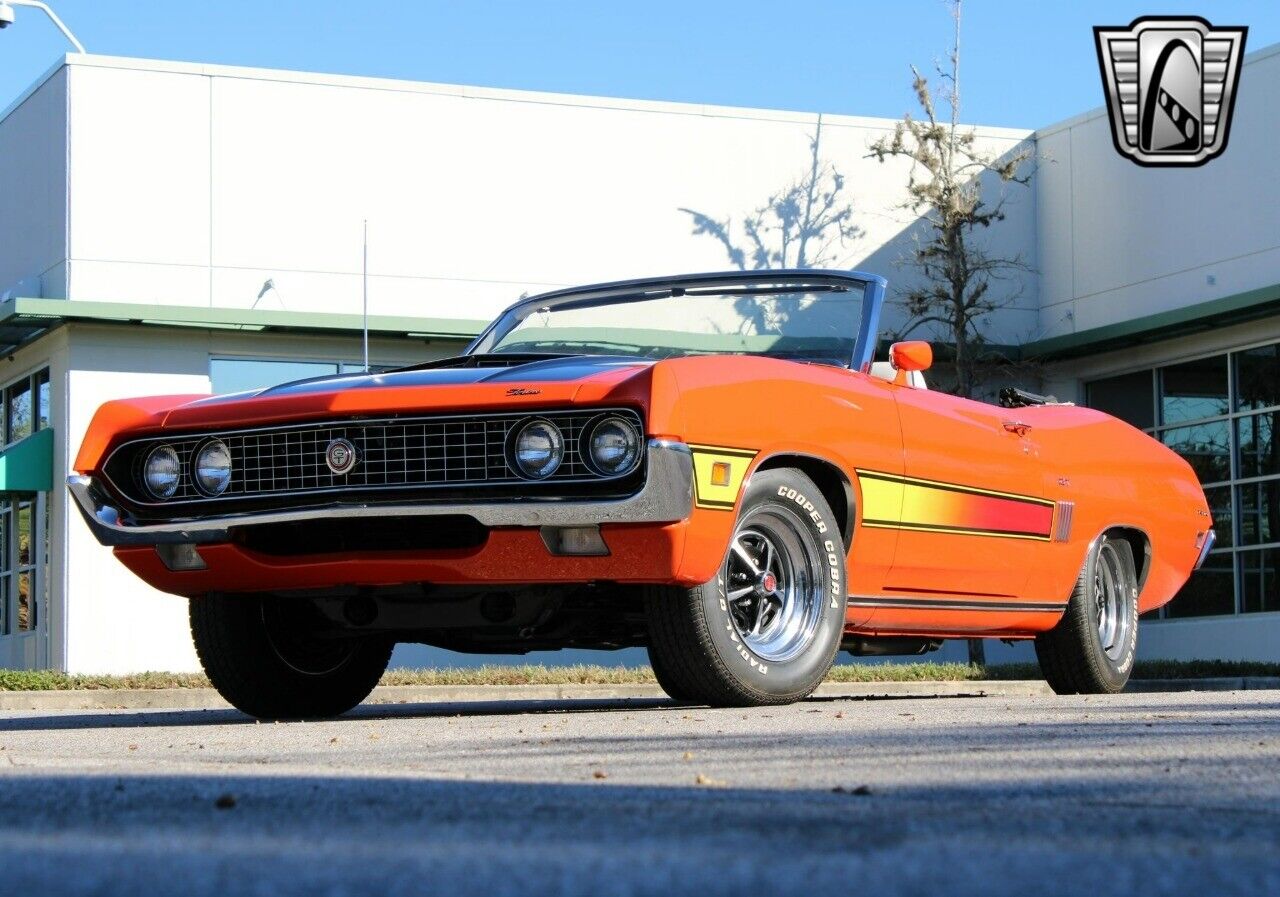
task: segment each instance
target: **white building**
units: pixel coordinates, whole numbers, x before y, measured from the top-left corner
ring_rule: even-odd
[[[0,667],[49,667],[76,672],[195,669],[183,601],[148,590],[96,543],[60,487],[91,416],[102,400],[134,395],[231,391],[360,363],[362,221],[369,220],[368,287],[372,363],[391,366],[455,353],[494,314],[521,294],[575,283],[729,267],[722,245],[693,231],[687,208],[735,220],[808,171],[817,116],[783,112],[631,101],[88,56],[68,56],[0,115],[0,380],[4,402],[0,487]],[[1263,50],[1245,64],[1228,152],[1204,168],[1174,172],[1140,168],[1116,153],[1101,109],[1039,131],[978,128],[981,143],[999,153],[1031,145],[1039,163],[1031,188],[1012,187],[998,248],[1031,264],[1016,301],[989,321],[989,337],[1049,360],[1044,377],[1057,396],[1101,404],[1192,455],[1209,485],[1223,547],[1161,619],[1143,627],[1145,656],[1280,658],[1280,467],[1272,424],[1280,404],[1280,184],[1269,172],[1278,125],[1268,113],[1280,88],[1280,50]],[[916,222],[901,206],[903,170],[866,157],[869,143],[893,127],[887,120],[823,116],[819,155],[842,173],[862,233],[833,250],[831,264],[902,277],[896,266]]]

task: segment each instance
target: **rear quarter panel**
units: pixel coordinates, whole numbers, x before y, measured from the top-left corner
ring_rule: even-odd
[[[1047,498],[1075,503],[1070,541],[1049,543],[1049,561],[1042,576],[1034,577],[1031,587],[1042,600],[1060,600],[1070,592],[1092,541],[1107,529],[1117,526],[1134,527],[1147,535],[1152,555],[1138,603],[1142,613],[1167,603],[1188,579],[1198,554],[1197,537],[1211,526],[1207,501],[1192,468],[1173,451],[1128,424],[1092,409],[1058,406],[1019,409],[1019,416],[1033,425],[1044,465]]]

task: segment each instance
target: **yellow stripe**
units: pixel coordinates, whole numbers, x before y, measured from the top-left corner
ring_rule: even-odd
[[[689,444],[693,454],[695,494],[696,507],[720,510],[733,510],[735,506],[747,472],[757,452],[753,450]],[[712,482],[713,467],[717,462],[729,465],[729,479],[725,485],[717,485]]]
[[[722,447],[689,443],[689,447],[693,450],[733,456],[754,458],[758,450]]]
[[[1038,497],[1015,493],[1004,492],[965,485],[905,476],[868,470],[856,469],[855,471],[860,478],[864,477],[873,479],[900,483],[939,487],[975,494],[1014,499],[1050,506],[1056,506],[1056,502]]]

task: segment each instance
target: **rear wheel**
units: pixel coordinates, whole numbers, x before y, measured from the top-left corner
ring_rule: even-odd
[[[779,468],[754,475],[745,493],[729,550],[716,578],[696,588],[650,587],[647,597],[651,659],[660,684],[673,698],[719,706],[749,706],[788,703],[807,697],[827,674],[838,649],[843,630],[846,603],[844,549],[832,511],[813,482],[800,471]]]
[[[1042,671],[1051,688],[1058,694],[1095,694],[1120,692],[1128,681],[1136,655],[1138,585],[1132,549],[1126,540],[1103,535],[1093,549],[1081,573],[1063,617],[1055,627],[1036,638],[1035,647]]]
[[[213,595],[194,598],[190,602],[191,631],[198,655],[211,683],[230,704],[252,716],[267,719],[332,717],[348,711],[367,697],[386,669],[394,644],[381,638],[331,639],[315,636],[316,622],[307,603],[254,595]]]

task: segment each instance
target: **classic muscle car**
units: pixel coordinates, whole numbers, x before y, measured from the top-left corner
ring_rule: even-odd
[[[1116,692],[1126,683],[1135,655],[1139,615],[1169,601],[1207,554],[1214,538],[1206,500],[1188,464],[1149,436],[1099,412],[1007,389],[1000,407],[928,390],[921,374],[932,362],[928,342],[895,343],[886,362],[873,360],[886,282],[877,276],[837,271],[781,270],[654,278],[560,290],[520,301],[495,320],[461,356],[381,373],[323,377],[235,395],[147,398],[106,403],[88,430],[68,485],[92,531],[129,569],[158,589],[189,599],[192,634],[207,675],[230,703],[259,718],[339,714],[360,702],[377,682],[396,642],[419,642],[471,653],[646,646],[660,685],[675,699],[724,706],[792,702],[811,693],[842,649],[858,655],[925,653],[950,638],[1033,639],[1046,680],[1059,693]]]

